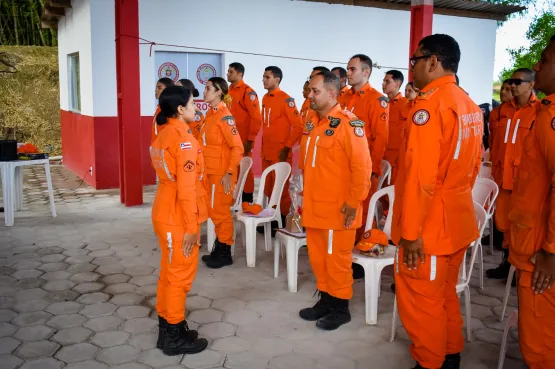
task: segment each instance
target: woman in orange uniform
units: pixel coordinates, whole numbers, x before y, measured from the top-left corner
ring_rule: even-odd
[[[160,78],[157,82],[155,92],[155,99],[159,100],[161,93],[168,87],[174,85],[174,81],[169,78]],[[164,126],[156,125],[156,119],[161,110],[160,111],[160,106],[158,103],[153,119],[151,134],[151,145],[155,140],[160,131]]]
[[[202,352],[208,345],[206,339],[199,339],[197,331],[189,330],[185,317],[185,308],[186,296],[195,277],[198,264],[200,225],[207,217],[206,206],[197,199],[204,168],[202,155],[198,143],[192,135],[187,123],[194,121],[195,115],[194,103],[190,92],[182,87],[170,86],[160,94],[160,110],[155,123],[165,129],[161,130],[150,148],[150,156],[160,182],[153,205],[152,214],[153,226],[161,248],[161,267],[158,285],[156,307],[159,318],[159,334],[157,347],[170,356]]]
[[[219,268],[232,264],[231,247],[233,243],[233,220],[231,210],[233,202],[233,190],[237,180],[237,169],[244,153],[243,145],[233,118],[226,105],[232,101],[228,94],[228,86],[226,81],[219,77],[212,77],[207,83],[204,93],[204,101],[212,105],[206,115],[205,122],[200,132],[199,143],[203,152],[205,161],[210,203],[208,207],[209,216],[214,224],[217,238],[212,253],[201,258],[209,268]]]
[[[205,118],[202,112],[195,105],[196,109],[195,121],[188,124],[191,129],[193,135],[198,141],[199,135],[201,128],[204,123]],[[190,91],[194,99],[195,98],[199,97],[199,91],[195,88],[194,84],[191,80],[187,79],[181,79],[176,82],[176,86],[182,86]]]

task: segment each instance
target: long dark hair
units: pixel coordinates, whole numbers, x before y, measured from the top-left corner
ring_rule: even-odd
[[[178,82],[185,88],[192,92],[193,97],[199,97],[199,91],[195,88],[194,84],[191,80],[187,79],[180,79]]]
[[[167,87],[160,95],[159,102],[161,111],[156,118],[156,122],[159,126],[167,123],[169,118],[176,117],[178,106],[186,106],[191,98],[191,91],[181,86],[174,86],[176,85]]]
[[[170,86],[173,86],[174,84],[173,80],[169,78],[165,77],[161,78],[156,82],[163,84],[166,88]]]
[[[222,93],[221,97],[221,101],[222,101],[229,107],[231,103],[231,98],[228,94],[228,85],[226,80],[220,77],[213,77],[208,80],[214,85],[214,86],[216,90],[220,90]]]

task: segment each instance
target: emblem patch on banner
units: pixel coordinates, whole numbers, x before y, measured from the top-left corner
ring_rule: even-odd
[[[179,78],[179,70],[175,64],[169,62],[165,62],[159,67],[158,72],[158,77],[161,78],[169,78],[174,82],[176,82]]]
[[[204,85],[206,85],[209,79],[216,76],[216,71],[215,67],[210,64],[202,64],[198,67],[197,72],[197,77],[198,81]]]

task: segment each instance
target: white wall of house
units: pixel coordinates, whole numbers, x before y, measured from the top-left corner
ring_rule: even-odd
[[[267,65],[277,65],[285,72],[281,88],[297,99],[297,104],[302,104],[302,86],[313,66],[323,65],[331,68],[342,63],[343,68],[354,53],[365,53],[384,68],[374,69],[371,79],[372,85],[381,91],[381,81],[387,69],[401,69],[406,76],[408,60],[410,12],[351,6],[284,0],[205,0],[201,2],[190,0],[139,0],[140,36],[157,43],[184,45],[200,49],[178,48],[156,45],[150,57],[150,45],[140,45],[141,115],[146,116],[154,114],[155,51],[214,52],[206,49],[215,49],[321,60],[330,62],[309,61],[223,52],[224,67],[237,60],[246,66],[245,80],[262,96],[265,92],[262,86],[262,74]],[[114,0],[73,0],[73,9],[68,9],[59,24],[61,108],[67,107],[67,54],[76,51],[81,52],[82,113],[97,116],[117,116],[114,28]],[[459,72],[461,85],[478,104],[491,100],[495,42],[496,21],[480,19],[434,15],[433,33],[446,33],[454,37],[461,44],[462,56]],[[225,77],[225,70],[217,72]]]

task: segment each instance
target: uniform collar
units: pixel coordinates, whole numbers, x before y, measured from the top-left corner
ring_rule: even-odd
[[[420,93],[424,94],[440,87],[447,84],[456,84],[456,78],[453,74],[448,76],[444,76],[436,79],[431,82],[422,89]]]
[[[215,106],[217,107],[212,107],[211,111],[214,112],[215,112],[222,109],[226,107],[223,101],[221,101]]]
[[[531,94],[527,105],[532,105],[537,102],[537,98],[536,94],[532,91],[532,94]],[[516,108],[516,106],[515,99],[512,99],[510,103]]]
[[[351,88],[351,90],[353,93],[354,94],[362,95],[367,92],[371,89],[371,86],[369,82],[368,82],[357,92],[354,91],[354,88]]]
[[[399,91],[398,94],[390,101],[398,101],[401,97],[402,99],[402,95]]]
[[[230,89],[238,89],[242,88],[246,85],[243,79],[242,79],[235,85],[237,86],[230,86]]]
[[[346,85],[340,90],[340,94],[343,94],[348,93],[348,92],[350,89],[348,85]]]
[[[319,122],[317,123],[322,124],[326,123],[333,118],[337,118],[339,114],[343,111],[340,104],[338,102],[324,117],[320,118],[320,116],[316,113],[317,118],[318,116]]]
[[[270,93],[269,91],[268,94],[270,97],[274,97],[275,95],[281,91],[279,87],[279,85],[277,88]]]
[[[180,125],[185,124],[182,121],[176,118],[168,118],[168,124],[171,125]]]
[[[547,96],[542,100],[542,104],[550,106],[551,105],[555,105],[555,94],[550,94],[552,95]],[[550,103],[544,103],[544,101],[548,102]]]

